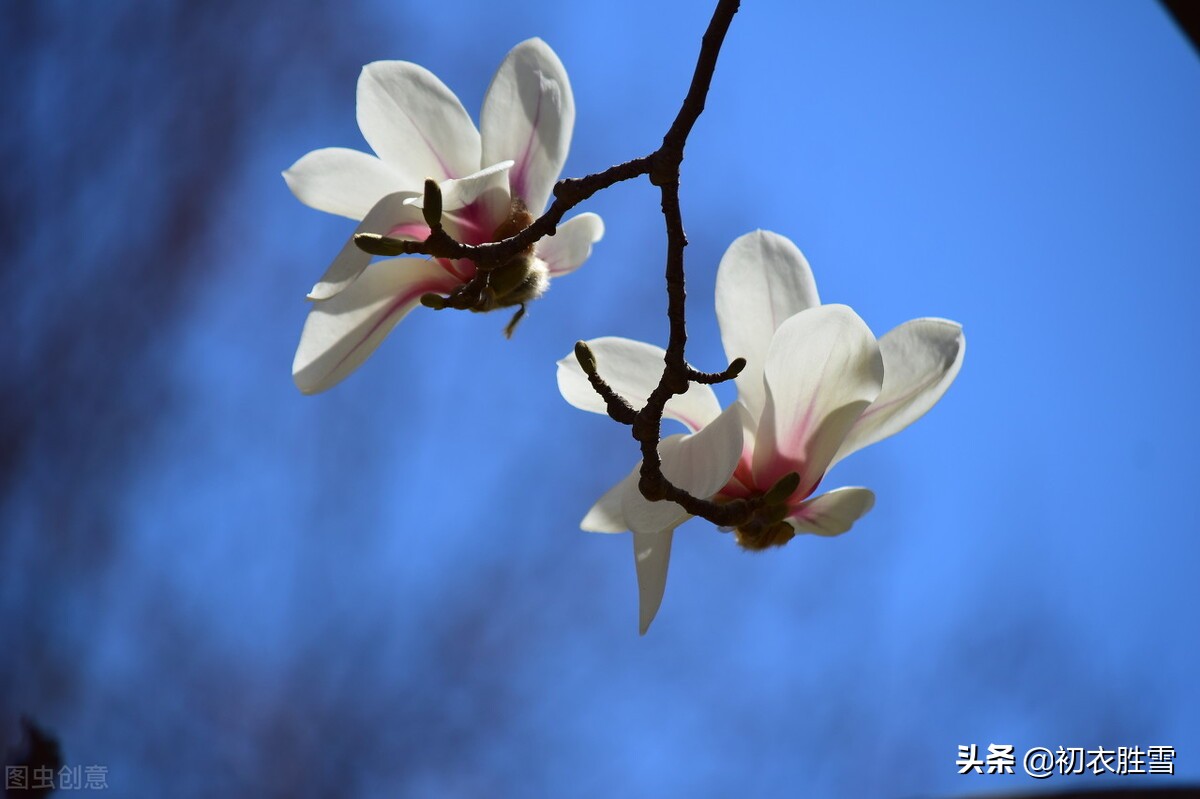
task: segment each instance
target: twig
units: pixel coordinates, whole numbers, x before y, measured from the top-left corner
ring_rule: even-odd
[[[568,210],[614,184],[645,175],[660,189],[662,211],[668,240],[665,270],[668,299],[669,336],[661,378],[642,408],[636,410],[601,378],[595,358],[583,341],[576,345],[575,354],[595,391],[605,400],[608,416],[630,428],[642,451],[639,491],[648,499],[676,502],[691,514],[725,527],[757,523],[759,511],[766,512],[769,497],[776,505],[781,495],[795,490],[795,474],[788,474],[763,496],[718,503],[694,496],[675,485],[664,475],[658,450],[665,404],[674,396],[686,392],[690,382],[713,384],[732,380],[746,365],[745,359],[737,358],[722,372],[708,373],[695,370],[685,362],[686,330],[684,250],[687,245],[679,198],[680,170],[687,138],[704,108],[719,54],[728,28],[740,5],[740,0],[719,0],[704,37],[691,82],[678,114],[655,152],[578,179],[563,179],[554,186],[554,201],[544,214],[518,233],[500,241],[470,246],[456,241],[438,225],[431,224],[432,232],[425,241],[398,240],[372,234],[358,234],[354,242],[368,253],[391,256],[422,254],[440,258],[469,259],[477,265],[480,286],[485,285],[486,274],[545,236],[552,235]]]

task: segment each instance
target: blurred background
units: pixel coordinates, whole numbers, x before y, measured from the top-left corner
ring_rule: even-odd
[[[799,538],[784,549],[752,556],[702,522],[677,534],[667,598],[650,635],[640,639],[629,538],[580,533],[581,515],[637,459],[633,443],[616,423],[569,408],[556,391],[554,362],[578,339],[611,334],[664,343],[663,237],[655,190],[645,182],[618,186],[586,204],[609,228],[590,261],[535,304],[511,342],[500,333],[509,315],[416,311],[346,383],[319,397],[301,397],[289,375],[310,288],[354,226],[300,205],[279,173],[312,148],[365,145],[354,121],[354,85],[364,62],[409,59],[439,74],[475,116],[493,71],[513,44],[537,34],[554,46],[570,73],[579,114],[566,175],[581,175],[653,150],[679,107],[711,9],[707,3],[256,2],[156,3],[8,2],[0,19],[0,226],[6,284],[0,402],[0,749],[18,743],[23,713],[58,739],[66,765],[105,765],[110,795],[123,797],[916,796],[1178,784],[1200,780],[1197,450],[1200,235],[1200,58],[1155,2],[747,2],[734,21],[683,170],[693,363],[724,367],[712,304],[716,263],[734,237],[761,226],[793,238],[811,260],[824,301],[850,303],[879,335],[908,318],[939,315],[963,322],[969,345],[964,371],[937,409],[911,429],[840,464],[825,485],[869,485],[878,506],[842,539]],[[1088,777],[958,776],[958,745],[1176,747],[1175,777]]]

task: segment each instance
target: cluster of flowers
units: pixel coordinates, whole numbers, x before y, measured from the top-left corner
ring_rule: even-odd
[[[965,345],[960,325],[943,319],[925,318],[906,322],[878,339],[847,305],[821,305],[808,261],[789,239],[759,230],[737,239],[724,255],[717,273],[716,309],[726,356],[748,364],[736,377],[737,401],[723,410],[710,386],[695,383],[667,403],[663,416],[680,421],[689,432],[664,438],[659,447],[664,476],[692,495],[718,502],[757,498],[763,503],[753,520],[732,531],[738,544],[751,551],[784,545],[800,532],[832,537],[844,533],[875,504],[873,492],[860,486],[815,493],[829,469],[843,458],[908,426],[937,403],[961,368]],[[440,183],[446,232],[461,242],[475,244],[507,238],[527,226],[545,206],[566,157],[574,122],[573,96],[562,63],[546,44],[534,38],[517,46],[504,60],[486,93],[478,131],[455,96],[432,73],[407,62],[376,62],[363,69],[357,97],[359,127],[378,157],[337,147],[310,152],[284,174],[299,200],[315,208],[361,220],[356,231],[421,241],[431,232],[422,214],[423,184],[430,175]],[[398,258],[373,262],[350,239],[309,295],[313,302],[292,367],[297,386],[306,393],[321,392],[347,377],[426,294],[448,295],[471,280],[477,267],[469,260]],[[584,530],[605,533],[632,532],[639,594],[641,632],[647,631],[662,601],[674,530],[690,516],[672,501],[647,501],[638,488],[640,464],[590,508],[581,525]],[[580,267],[604,232],[600,217],[585,212],[560,225],[555,235],[541,239],[522,269],[520,290],[479,310],[522,303],[543,294],[551,279]],[[665,352],[656,346],[620,338],[587,341],[603,380],[635,408],[643,406],[662,375]],[[559,361],[558,384],[563,397],[576,408],[604,414],[608,410],[573,354]]]

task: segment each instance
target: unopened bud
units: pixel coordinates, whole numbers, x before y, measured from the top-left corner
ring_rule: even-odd
[[[760,516],[765,524],[775,524],[781,522],[790,515],[792,511],[786,503],[782,503],[775,505],[770,505],[760,511]]]
[[[790,472],[778,480],[766,493],[764,497],[764,504],[768,506],[783,504],[798,489],[800,482],[800,475],[796,472]]]
[[[435,310],[443,310],[446,306],[446,298],[435,293],[425,293],[420,298],[420,302],[423,306],[431,308]]]
[[[587,343],[581,340],[576,343],[574,349],[575,356],[586,375],[593,376],[597,374],[597,363],[594,355]]]
[[[425,222],[432,229],[440,228],[443,209],[443,200],[441,190],[437,182],[432,179],[426,179],[424,189],[423,214]]]
[[[747,364],[746,358],[738,357],[732,361],[726,371],[732,377],[738,376],[745,368]]]
[[[412,242],[387,237],[379,234],[369,233],[359,233],[354,235],[354,243],[361,250],[371,255],[392,256],[408,254],[407,248]]]

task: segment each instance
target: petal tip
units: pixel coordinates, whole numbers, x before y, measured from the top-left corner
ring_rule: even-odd
[[[316,283],[306,295],[306,299],[310,301],[317,302],[329,299],[338,293],[336,286],[328,283]]]

